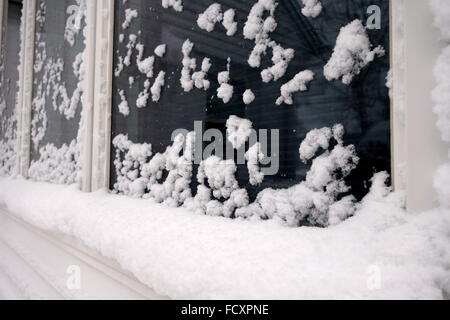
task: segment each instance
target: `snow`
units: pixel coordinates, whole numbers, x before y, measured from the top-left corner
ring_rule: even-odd
[[[147,104],[150,94],[150,86],[151,84],[149,79],[146,79],[144,83],[144,87],[143,91],[140,92],[136,101],[136,107],[139,108],[144,108],[148,105]]]
[[[131,75],[128,79],[130,89],[132,87],[135,82],[135,78],[132,76]]]
[[[235,21],[235,16],[236,14],[234,9],[231,8],[224,12],[222,25],[224,26],[227,31],[227,36],[233,36],[236,34],[238,25]]]
[[[208,90],[210,86],[210,82],[211,81],[207,80],[207,75],[211,67],[212,66],[209,58],[204,58],[202,62],[201,69],[202,70],[193,73],[191,79],[193,82],[196,88],[201,89]]]
[[[194,86],[194,82],[191,77],[191,71],[196,69],[196,58],[190,58],[190,55],[194,46],[194,44],[188,39],[183,43],[182,47],[183,59],[182,63],[183,67],[181,73],[180,83],[185,92],[190,92]]]
[[[117,181],[114,186],[115,190],[129,196],[136,197],[140,197],[144,194],[145,185],[138,178],[139,171],[142,169],[148,159],[152,154],[152,146],[149,144],[137,144],[130,141],[126,135],[120,134],[115,137],[112,142],[113,145],[116,149],[116,156],[114,163],[116,169]],[[123,162],[120,157],[121,153],[125,153]]]
[[[165,73],[164,71],[160,71],[155,81],[150,90],[152,94],[152,101],[157,102],[159,101],[161,95],[161,91],[165,83]]]
[[[450,208],[450,163],[446,163],[439,167],[434,176],[433,185],[437,193],[437,197],[439,202],[442,207],[446,208]],[[449,158],[450,160],[450,153]]]
[[[217,3],[213,3],[202,13],[198,15],[197,24],[201,29],[211,33],[214,29],[216,24],[221,22],[226,31],[227,36],[234,36],[237,31],[237,23],[235,20],[235,9],[229,9],[223,13],[221,4]]]
[[[182,48],[183,58],[182,64],[183,66],[181,73],[180,83],[185,92],[190,92],[194,87],[194,86],[198,89],[208,90],[210,86],[210,82],[207,78],[207,75],[211,67],[211,63],[209,58],[205,58],[203,59],[200,71],[195,71],[197,67],[197,60],[194,58],[190,58],[190,55],[194,46],[194,45],[188,38],[183,44]]]
[[[64,36],[66,40],[72,47],[74,46],[76,37],[78,36],[82,28],[82,22],[86,15],[87,8],[86,5],[86,0],[76,0],[76,4],[68,6],[66,13],[70,15],[67,19],[66,24]],[[42,19],[42,12],[39,20],[42,22],[41,17]]]
[[[217,90],[217,97],[223,100],[224,103],[228,103],[231,99],[233,94],[234,88],[234,87],[227,83],[222,83],[220,87]]]
[[[243,97],[243,102],[247,105],[251,104],[255,99],[255,96],[252,90],[250,89],[248,89],[244,92]]]
[[[128,102],[126,98],[124,90],[120,90],[118,91],[121,101],[118,106],[119,112],[125,116],[127,116],[130,114],[130,110]]]
[[[442,299],[448,291],[449,231],[449,211],[438,210],[412,215],[398,207],[397,195],[379,186],[365,200],[354,217],[339,225],[325,229],[304,227],[295,229],[283,228],[271,222],[253,222],[195,215],[182,208],[175,209],[156,204],[148,200],[135,199],[109,194],[104,191],[88,194],[80,192],[73,186],[66,187],[18,180],[4,180],[0,181],[0,200],[9,211],[38,228],[77,237],[86,245],[115,260],[125,269],[130,271],[141,281],[162,295],[176,299]],[[371,269],[378,270],[380,285],[378,289],[370,287]]]
[[[163,203],[173,207],[179,206],[191,197],[190,182],[192,177],[193,163],[193,155],[195,140],[195,136],[192,132],[185,137],[179,134],[175,139],[173,145],[168,147],[163,154],[158,153],[153,156],[151,144],[142,143],[144,144],[130,142],[127,136],[121,135],[116,136],[113,140],[113,144],[116,149],[116,153],[114,164],[117,177],[117,181],[114,186],[114,191],[116,192],[135,197],[141,197],[150,198],[159,203]],[[164,182],[160,183],[164,173],[166,172],[167,176]],[[180,154],[183,149],[183,155]]]
[[[299,152],[301,160],[306,163],[307,161],[312,159],[317,152],[321,149],[325,150],[329,148],[330,144],[330,139],[333,138],[337,142],[341,144],[343,143],[343,139],[345,132],[343,125],[338,124],[331,128],[326,127],[321,129],[314,129],[309,132],[308,133],[303,141],[300,146]]]
[[[252,122],[246,119],[243,119],[233,115],[229,117],[226,123],[228,141],[233,145],[234,149],[240,149],[245,143],[249,138],[252,132],[252,128],[253,126]]]
[[[232,59],[228,58],[227,69],[227,71],[220,72],[218,75],[218,82],[220,86],[217,90],[217,97],[223,100],[224,104],[229,103],[232,97],[234,92],[234,88],[233,86],[229,84],[230,78],[230,66],[231,60]]]
[[[435,20],[435,24],[439,29],[441,33],[441,37],[445,45],[442,52],[438,58],[434,68],[434,74],[437,85],[432,94],[434,105],[433,110],[437,117],[437,126],[441,133],[443,141],[450,142],[450,69],[450,21],[448,15],[450,8],[449,3],[435,0],[430,0],[431,10],[434,15]],[[449,152],[449,161],[438,168],[434,176],[433,184],[437,194],[437,197],[442,208],[450,208],[450,190],[449,186],[450,178],[450,149]]]
[[[258,0],[252,7],[246,22],[244,26],[243,33],[245,38],[251,40],[266,40],[268,36],[268,33],[273,32],[276,28],[277,24],[274,18],[274,14],[277,4],[274,0]],[[269,16],[263,20],[263,16],[266,10],[269,12]]]
[[[383,56],[385,53],[384,49],[380,46],[373,49],[365,28],[361,21],[357,19],[346,26],[341,28],[340,32],[336,41],[336,45],[330,59],[324,68],[324,75],[328,81],[337,80],[341,78],[343,83],[348,85],[352,82],[353,78],[359,74],[363,68],[373,61],[377,57]]]
[[[77,39],[82,35],[83,45],[71,65],[77,86],[69,96],[63,77],[63,72],[65,68],[65,62],[59,54],[50,57],[47,53],[47,45],[42,39],[41,30],[45,30],[46,14],[46,5],[44,1],[40,3],[36,19],[39,28],[36,32],[35,39],[35,49],[34,74],[42,80],[33,91],[31,129],[31,137],[35,150],[39,150],[39,159],[32,161],[29,170],[29,178],[39,181],[47,181],[53,183],[73,184],[81,182],[79,155],[83,148],[82,137],[86,120],[85,110],[81,109],[81,119],[79,123],[77,136],[59,146],[52,143],[43,146],[39,145],[46,135],[48,126],[47,109],[50,104],[63,117],[61,121],[73,119],[77,115],[79,107],[84,104],[84,92],[86,77],[85,55],[86,35],[87,29],[85,21],[86,15],[86,2],[82,0],[77,0],[76,4],[68,6],[66,11],[69,15],[66,20],[66,24],[64,32],[64,38],[72,47]]]
[[[434,25],[440,30],[442,39],[445,41],[450,42],[450,2],[446,0],[429,0],[430,7],[432,12],[434,16]]]
[[[162,7],[167,9],[171,7],[176,11],[178,12],[182,12],[183,10],[183,4],[182,0],[162,0]]]
[[[149,164],[149,168],[144,167],[144,179],[148,181],[149,197],[158,203],[162,203],[171,207],[177,207],[181,205],[191,198],[191,191],[190,184],[193,172],[193,164],[195,140],[195,132],[190,132],[185,136],[182,134],[177,135],[174,140],[173,145],[167,148],[164,154],[156,155]],[[164,167],[161,165],[165,165],[165,169],[168,173],[167,177],[163,183],[159,182]],[[156,176],[148,175],[154,172],[156,172]],[[156,169],[153,161],[156,157]],[[181,155],[182,150],[183,154]]]
[[[133,10],[129,8],[128,7],[125,11],[125,20],[122,25],[122,29],[128,29],[131,24],[132,20],[138,17],[138,13],[137,10]]]
[[[302,9],[302,14],[307,17],[310,17],[315,18],[319,16],[323,8],[321,2],[318,0],[302,0],[302,2],[304,6]]]
[[[273,54],[272,59],[274,65],[260,72],[263,82],[277,81],[284,76],[290,62],[293,58],[295,54],[294,49],[285,49],[274,41],[271,40],[270,35],[277,27],[277,23],[275,19],[275,10],[278,4],[275,0],[260,0],[254,4],[248,16],[243,30],[244,38],[255,41],[255,45],[249,57],[248,62],[252,68],[260,68],[262,56],[267,53],[268,48],[272,49]],[[267,10],[268,14],[264,20],[263,18]]]
[[[138,68],[139,71],[143,74],[147,76],[147,78],[152,78],[154,75],[154,66],[155,58],[154,56],[150,56],[144,59],[143,58],[144,51],[144,47],[142,44],[138,44],[136,47],[138,51],[137,59],[136,60]]]
[[[0,176],[8,176],[14,174],[16,162],[17,148],[17,137],[16,126],[18,114],[17,113],[17,107],[13,114],[8,118],[2,116],[1,119],[3,129],[3,135],[0,141]]]
[[[217,23],[222,21],[223,19],[223,15],[221,5],[218,3],[213,3],[202,13],[198,15],[197,24],[201,30],[202,29],[208,32],[212,32],[213,31],[216,24]]]
[[[57,148],[54,144],[48,144],[40,149],[40,158],[36,161],[32,161],[28,173],[31,180],[38,181],[43,181],[52,183],[69,185],[77,182],[79,178],[80,166],[78,158],[79,156],[79,147],[76,140],[73,140],[69,145],[63,144],[61,148]]]
[[[236,216],[248,219],[266,219],[278,221],[289,226],[294,227],[306,222],[309,224],[324,227],[341,223],[355,213],[357,207],[354,197],[347,194],[350,189],[345,183],[345,179],[357,166],[359,160],[353,145],[345,146],[343,140],[344,130],[342,125],[337,125],[333,128],[326,128],[310,132],[305,139],[300,148],[300,158],[305,162],[312,159],[311,169],[307,172],[306,180],[299,183],[287,189],[265,189],[259,193],[255,202],[249,206],[236,211]],[[318,156],[319,147],[325,148],[325,152]],[[334,138],[334,147],[330,150],[330,140]],[[376,176],[383,176],[382,172]]]
[[[223,160],[216,156],[212,156],[204,160],[200,165],[198,175],[198,182],[204,185],[207,181],[212,191],[213,196],[218,199],[222,198],[226,199],[230,198],[232,192],[238,189],[238,183],[234,176],[237,168],[233,160]]]
[[[305,180],[287,189],[266,189],[260,192],[254,203],[250,204],[247,191],[239,186],[235,176],[238,168],[233,160],[223,160],[214,155],[200,162],[197,176],[198,190],[194,197],[190,187],[193,181],[193,166],[195,146],[195,132],[177,135],[172,146],[168,147],[164,153],[152,156],[151,145],[131,142],[125,135],[119,135],[112,141],[116,151],[114,163],[117,179],[114,189],[115,192],[139,198],[141,197],[173,207],[183,206],[196,213],[216,216],[235,217],[251,220],[273,220],[283,225],[294,227],[305,224],[325,227],[341,223],[354,214],[359,204],[353,196],[349,195],[350,188],[346,184],[345,180],[356,167],[359,161],[354,146],[344,144],[344,127],[338,124],[331,128],[324,128],[310,132],[300,146],[299,152],[300,160],[306,163],[310,160],[311,164]],[[240,149],[253,134],[251,121],[231,115],[227,122],[227,137],[234,148]],[[245,154],[249,176],[249,183],[253,185],[261,184],[265,177],[259,165],[264,158],[260,143],[256,142]],[[373,180],[387,179],[387,174],[379,172]]]
[[[0,204],[15,215],[39,228],[75,236],[92,248],[113,259],[158,293],[176,299],[279,299],[441,299],[449,296],[450,224],[449,200],[450,166],[446,163],[437,171],[434,182],[442,208],[412,215],[404,210],[404,195],[392,192],[385,182],[388,177],[386,173],[379,173],[374,176],[370,193],[357,205],[352,196],[346,196],[348,189],[343,180],[355,167],[358,160],[353,146],[344,146],[344,127],[337,125],[332,128],[323,128],[310,132],[300,146],[300,160],[313,162],[306,180],[291,188],[278,190],[267,189],[260,193],[255,203],[250,204],[246,190],[240,188],[235,177],[236,165],[233,161],[212,157],[202,162],[198,178],[200,185],[194,199],[190,194],[189,183],[192,178],[192,153],[195,140],[192,133],[185,138],[178,136],[164,154],[152,154],[151,144],[131,142],[125,135],[118,135],[113,142],[118,151],[115,163],[119,178],[116,191],[133,197],[142,198],[148,189],[152,196],[147,199],[132,199],[102,191],[88,194],[78,191],[76,186],[59,186],[16,179],[0,179]],[[59,149],[51,144],[41,149],[43,156],[29,171],[39,179],[72,184],[77,170],[60,162],[75,166],[77,162],[65,160],[78,157],[76,141]],[[443,51],[435,71],[438,86],[433,95],[436,102],[435,110],[445,141],[448,129],[448,48]],[[234,147],[242,146],[249,137],[252,126],[250,120],[230,117]],[[260,146],[256,144],[246,153],[251,182],[259,183]],[[300,81],[293,81],[282,96],[283,100],[292,99],[292,93],[307,87]],[[288,228],[284,226],[296,226],[302,220],[329,228]],[[379,277],[380,286],[374,289],[371,284],[374,269]],[[342,74],[343,79],[349,79],[359,72],[353,69]],[[229,81],[229,73],[222,73],[219,77],[224,83]],[[259,0],[262,7],[273,2]],[[168,175],[166,181],[161,183],[165,170]],[[76,61],[74,72],[81,69]],[[233,220],[216,217],[238,217]],[[172,208],[183,204],[187,208]],[[170,207],[154,203],[161,202]]]
[[[255,143],[249,150],[245,155],[247,161],[247,165],[249,174],[249,181],[251,185],[259,185],[263,182],[264,178],[264,173],[260,169],[259,164],[264,157],[264,155],[261,150],[261,143]]]
[[[154,51],[155,55],[162,58],[165,55],[167,46],[165,45],[167,44],[161,44],[157,46]]]
[[[307,84],[314,79],[314,73],[309,70],[305,70],[300,72],[291,80],[285,84],[281,88],[281,96],[277,100],[275,104],[280,105],[284,103],[289,105],[293,105],[293,94],[300,91],[308,91]]]
[[[129,40],[126,46],[127,50],[127,54],[123,59],[123,64],[128,67],[129,66],[131,65],[131,59],[133,51],[134,48],[136,47],[137,37],[135,34],[130,34],[129,36]]]
[[[248,60],[249,65],[254,68],[261,66],[261,56],[266,53],[267,48],[271,42],[269,34],[275,30],[277,26],[277,22],[275,20],[274,15],[277,4],[274,0],[258,0],[252,8],[249,14],[243,30],[244,38],[255,41],[255,46]],[[264,20],[263,17],[266,10],[269,14]]]
[[[271,81],[276,81],[283,77],[285,74],[290,62],[294,57],[295,53],[293,49],[285,49],[279,45],[273,45],[272,50],[273,50],[273,54],[272,58],[273,66],[266,69],[261,72],[261,75],[263,82],[267,83]]]

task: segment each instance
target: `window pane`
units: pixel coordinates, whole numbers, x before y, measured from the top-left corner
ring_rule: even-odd
[[[301,2],[296,0],[278,1],[274,16],[278,24],[276,30],[270,33],[270,39],[285,48],[293,48],[295,55],[284,74],[276,81],[262,82],[261,70],[272,66],[272,50],[268,47],[259,67],[251,67],[248,61],[256,41],[243,38],[243,28],[256,1],[221,0],[222,12],[234,8],[239,29],[234,36],[228,36],[225,27],[219,21],[211,33],[198,27],[197,18],[211,5],[212,1],[200,0],[183,1],[183,12],[161,7],[161,0],[116,2],[115,47],[115,77],[113,81],[113,95],[112,138],[124,133],[132,143],[151,143],[154,153],[163,153],[171,143],[172,133],[179,128],[194,130],[194,121],[202,121],[204,131],[215,127],[225,133],[227,120],[232,115],[251,120],[255,129],[279,129],[279,169],[277,174],[265,177],[264,182],[257,186],[250,185],[247,165],[239,165],[236,176],[240,186],[247,189],[252,200],[262,190],[269,188],[287,188],[304,180],[311,163],[303,164],[299,158],[299,145],[309,131],[315,128],[330,127],[339,123],[346,128],[345,143],[355,145],[360,161],[358,167],[347,179],[353,194],[360,198],[367,192],[366,183],[376,171],[390,171],[390,103],[385,83],[389,67],[389,0],[321,1],[324,8],[319,16],[314,18],[303,15]],[[349,85],[336,81],[328,81],[324,75],[324,68],[331,55],[341,28],[359,18],[365,26],[370,16],[367,11],[372,4],[381,8],[380,28],[366,30],[374,48],[380,45],[385,49],[385,56],[378,56],[357,75]],[[196,88],[186,93],[180,84],[183,56],[182,47],[188,38],[194,45],[190,58],[196,58],[196,71],[200,70],[203,58],[209,57],[211,66],[206,74],[211,86],[206,90]],[[306,92],[293,93],[293,104],[276,104],[282,86],[303,70],[312,70],[315,75]],[[230,58],[230,83],[234,88],[231,100],[226,103],[218,97],[218,74],[226,69]],[[165,71],[165,83],[159,100],[155,103],[150,92],[148,100],[142,99],[147,79],[153,86],[160,71]],[[117,151],[113,143],[111,157],[111,189],[115,187],[117,176],[115,162]],[[153,77],[148,77],[146,66],[145,58],[154,56]],[[243,93],[251,88],[256,99],[248,105],[243,102]],[[167,51],[161,59],[153,51],[161,44],[167,45]],[[197,166],[196,165],[191,186],[195,196]],[[268,151],[277,149],[271,143],[269,133]],[[270,14],[266,10],[263,19]]]
[[[11,175],[15,164],[16,156],[17,120],[16,98],[18,90],[17,83],[19,79],[18,67],[20,62],[18,52],[20,52],[20,26],[22,5],[20,1],[4,1],[4,14],[2,30],[2,45],[0,59],[0,175]]]
[[[83,34],[85,9],[85,0],[39,0],[36,18],[35,55],[32,112],[32,139],[30,177],[35,180],[66,184],[74,183],[79,169],[79,153],[77,139],[81,118],[81,105],[82,89],[80,85],[83,75],[82,53],[85,47]]]

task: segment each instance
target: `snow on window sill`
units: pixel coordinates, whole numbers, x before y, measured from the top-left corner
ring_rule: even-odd
[[[251,222],[196,215],[181,208],[176,209],[152,203],[148,200],[140,200],[109,194],[105,191],[88,194],[78,191],[75,186],[65,187],[22,180],[0,179],[0,202],[11,212],[34,226],[47,231],[65,234],[80,239],[85,245],[118,262],[122,268],[131,272],[141,281],[161,295],[177,299],[233,299],[246,298],[326,299],[343,298],[426,299],[443,298],[449,290],[447,264],[449,260],[449,211],[437,210],[419,215],[411,215],[399,209],[395,194],[375,194],[365,202],[357,215],[340,225],[326,229],[310,228],[285,228],[270,222]]]

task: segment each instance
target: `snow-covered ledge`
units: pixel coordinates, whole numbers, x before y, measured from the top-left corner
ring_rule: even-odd
[[[383,176],[378,176],[371,193],[363,202],[356,215],[340,225],[324,229],[316,228],[287,228],[272,221],[253,222],[197,215],[182,208],[178,209],[156,204],[149,200],[135,199],[109,194],[105,191],[82,193],[73,186],[68,187],[32,182],[21,179],[0,179],[0,202],[3,209],[48,234],[64,234],[79,240],[86,246],[117,262],[121,268],[130,272],[160,296],[182,299],[279,299],[338,299],[347,298],[366,299],[370,298],[399,299],[439,299],[447,297],[450,290],[448,262],[450,255],[448,226],[450,222],[447,210],[436,210],[416,216],[409,214],[399,207],[402,201],[400,195],[392,194],[383,186]],[[35,252],[44,258],[46,268],[53,258],[45,256],[46,249],[35,248]],[[9,240],[18,238],[1,231]],[[100,278],[90,278],[94,283]],[[90,272],[86,272],[89,283]]]
[[[65,235],[36,228],[7,211],[4,206],[0,204],[0,298],[29,299],[148,299],[156,300],[165,299],[138,281],[132,274],[121,269],[115,261],[103,257],[93,250],[85,246],[78,239]]]

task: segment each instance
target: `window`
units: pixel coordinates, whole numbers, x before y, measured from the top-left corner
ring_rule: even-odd
[[[113,1],[87,2],[83,0],[40,0],[30,6],[35,23],[33,69],[31,75],[24,71],[24,81],[32,78],[32,97],[18,107],[31,111],[31,120],[22,119],[25,141],[20,141],[21,155],[26,154],[30,138],[30,160],[20,157],[20,171],[27,171],[32,180],[64,184],[83,181],[83,190],[108,185],[113,191],[136,197],[146,197],[175,206],[185,205],[209,214],[236,216],[236,210],[256,204],[272,190],[288,191],[306,181],[312,169],[314,158],[299,157],[299,145],[317,128],[327,141],[317,146],[330,151],[340,146],[354,146],[356,158],[351,147],[347,148],[346,162],[352,162],[346,170],[338,164],[333,176],[339,183],[331,203],[345,199],[351,194],[360,200],[367,192],[367,183],[376,171],[391,171],[390,101],[386,81],[389,69],[389,0],[320,1],[322,6],[305,7],[303,1],[294,0],[278,1],[197,0],[185,1],[138,0],[114,1],[114,18],[110,17]],[[14,150],[15,118],[2,116],[2,149]],[[15,114],[9,85],[2,85],[2,111],[6,116]],[[2,64],[2,82],[14,83],[17,62]],[[4,36],[3,60],[8,53],[20,51],[7,40],[13,27]],[[10,171],[14,158],[8,156],[1,158],[3,171]],[[316,147],[315,157],[327,157],[327,151]],[[315,191],[327,193],[331,186],[322,185]],[[343,140],[339,128],[338,123],[346,130]],[[13,54],[8,60],[13,62],[19,58]],[[25,30],[34,30],[25,22]]]
[[[33,82],[33,90],[31,132],[31,162],[29,174],[33,180],[65,184],[73,184],[77,179],[80,169],[78,136],[81,118],[81,101],[83,94],[82,80],[84,76],[83,53],[85,48],[83,31],[85,24],[85,2],[81,0],[39,0],[36,15],[35,54]]]
[[[227,30],[219,21],[211,33],[199,27],[196,20],[213,2],[204,0],[183,1],[183,11],[161,7],[161,0],[117,2],[115,10],[113,104],[111,131],[112,140],[121,135],[127,135],[128,142],[152,145],[152,154],[163,153],[171,143],[172,133],[179,128],[194,130],[194,121],[201,121],[203,132],[213,127],[225,133],[226,123],[231,115],[250,120],[255,129],[279,130],[279,143],[276,147],[269,135],[267,150],[279,156],[279,171],[274,175],[266,176],[262,184],[254,186],[250,184],[246,165],[238,165],[236,176],[240,186],[248,190],[251,200],[255,199],[259,192],[267,188],[287,188],[305,179],[309,166],[300,161],[298,152],[300,143],[313,128],[331,127],[338,123],[345,126],[345,144],[354,144],[361,162],[347,179],[353,194],[360,198],[367,192],[366,183],[376,171],[390,171],[390,101],[385,83],[389,68],[389,1],[379,0],[338,1],[322,0],[324,9],[318,18],[303,15],[301,1],[279,1],[274,17],[278,25],[269,37],[283,48],[292,48],[296,54],[278,81],[262,81],[261,71],[271,66],[272,50],[268,47],[259,67],[250,67],[248,60],[256,42],[244,38],[242,31],[252,7],[257,1],[218,1],[223,12],[234,9],[238,30],[233,36],[227,35]],[[332,53],[341,28],[358,19],[365,25],[370,16],[367,9],[374,5],[381,9],[380,27],[366,31],[374,48],[380,45],[385,49],[385,54],[376,58],[357,75],[349,85],[339,81],[329,81],[325,78],[323,70]],[[180,82],[183,57],[182,48],[187,38],[194,46],[189,58],[196,58],[196,68],[192,72],[200,70],[204,58],[209,58],[211,66],[204,75],[210,82],[209,88],[194,88],[186,93]],[[293,104],[276,104],[282,86],[303,70],[314,71],[314,80],[308,84],[308,91],[293,94]],[[226,70],[229,65],[230,83],[234,88],[232,98],[225,103],[217,94],[219,73]],[[111,154],[111,188],[117,189],[117,175],[123,167],[123,152],[113,142]],[[154,102],[150,90],[162,70],[165,74],[161,95]],[[255,94],[255,100],[249,104],[243,103],[243,93],[249,89]],[[196,174],[199,167],[195,165],[190,186],[194,195],[197,187]],[[166,45],[166,52],[161,58],[154,52],[161,44]],[[133,181],[138,178],[134,170],[127,179]],[[163,182],[166,176],[162,175],[159,180]],[[266,10],[264,19],[270,14]]]
[[[1,30],[2,34],[0,38],[2,43],[0,55],[0,175],[12,175],[16,160],[17,136],[17,118],[18,116],[16,107],[17,85],[19,78],[18,68],[20,63],[19,59],[20,43],[17,39],[20,39],[20,26],[22,5],[20,1],[3,1],[3,20],[3,24]]]

